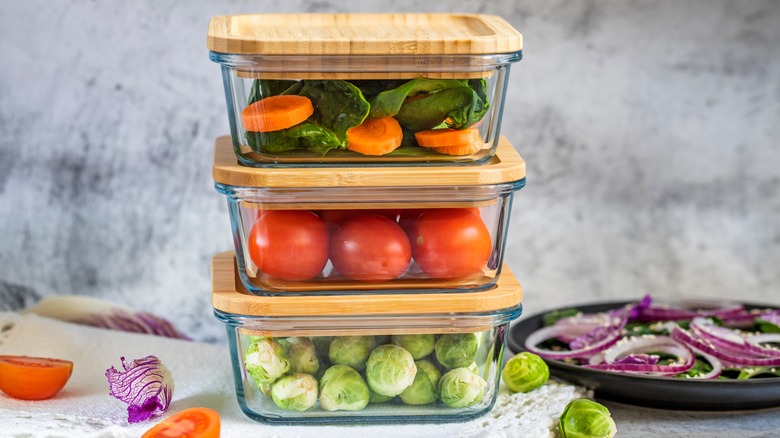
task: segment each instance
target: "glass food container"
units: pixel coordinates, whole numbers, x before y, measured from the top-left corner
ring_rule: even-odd
[[[507,330],[510,322],[521,315],[522,287],[508,270],[491,290],[479,293],[394,295],[260,297],[249,294],[238,278],[234,253],[220,253],[212,261],[212,299],[215,315],[226,327],[238,403],[247,416],[259,422],[292,424],[339,423],[453,422],[470,420],[489,412],[496,399]]]
[[[335,168],[248,168],[237,163],[226,135],[217,140],[213,170],[217,190],[227,198],[240,276],[249,292],[262,295],[287,294],[315,294],[476,291],[493,286],[500,273],[514,192],[525,185],[525,162],[505,139],[501,139],[498,154],[483,166]]]
[[[211,60],[221,65],[234,150],[242,164],[249,166],[289,166],[394,165],[471,164],[488,162],[497,148],[510,65],[522,57],[522,35],[499,16],[466,14],[261,14],[214,16],[209,23],[207,42]]]

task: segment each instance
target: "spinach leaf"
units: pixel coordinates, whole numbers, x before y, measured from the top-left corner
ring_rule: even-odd
[[[287,130],[281,130],[279,131],[267,132],[263,133],[255,132],[246,132],[246,139],[248,144],[258,153],[277,153],[290,151],[298,148],[299,144],[298,139],[287,135]]]
[[[574,308],[570,308],[564,309],[557,310],[547,313],[542,316],[542,323],[545,327],[553,325],[558,321],[565,318],[572,317],[582,314],[581,310]]]
[[[465,121],[471,119],[474,107],[473,102],[475,95],[474,91],[468,87],[460,87],[443,90],[429,95],[423,98],[411,101],[401,106],[395,117],[403,128],[416,132],[431,129],[439,125],[449,117],[460,127]]]
[[[343,80],[306,80],[299,94],[310,99],[315,107],[315,113],[311,121],[334,132],[336,136],[341,142],[341,147],[345,147],[347,130],[361,124],[368,114],[369,110],[369,105],[359,88]]]
[[[376,118],[394,116],[398,113],[406,98],[411,97],[423,93],[432,93],[443,90],[453,88],[468,88],[468,81],[449,79],[437,79],[417,78],[409,81],[398,87],[381,92],[375,96],[370,101],[371,111],[370,109],[369,118]]]
[[[287,129],[287,136],[298,139],[300,144],[312,151],[324,156],[330,150],[342,147],[342,142],[333,131],[315,124],[306,122]]]
[[[341,147],[342,143],[331,130],[312,123],[305,122],[287,129],[265,133],[247,132],[246,137],[249,144],[257,153],[277,153],[286,152],[303,147],[321,155],[325,155],[329,150]]]
[[[740,373],[737,378],[738,380],[750,379],[759,376],[769,377],[774,376],[780,376],[780,370],[776,367],[746,367],[741,369]]]
[[[382,92],[399,87],[409,80],[352,80],[351,83],[359,88],[363,94],[367,99],[371,98]]]
[[[283,94],[297,94],[297,92],[293,93],[287,93],[285,92],[299,84],[299,81],[281,80],[269,80],[257,79],[253,82],[249,97],[248,105],[267,97]]]

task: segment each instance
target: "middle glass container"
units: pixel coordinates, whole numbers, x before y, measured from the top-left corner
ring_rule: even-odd
[[[213,174],[217,190],[227,196],[240,279],[249,292],[259,295],[297,294],[394,293],[477,291],[493,286],[500,273],[514,192],[525,186],[525,163],[505,137],[500,139],[497,154],[486,165],[465,167],[295,168],[269,169],[244,167],[237,163],[230,138],[226,136],[216,140]]]

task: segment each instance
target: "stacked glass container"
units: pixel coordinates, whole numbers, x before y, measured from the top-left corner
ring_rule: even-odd
[[[525,162],[499,132],[510,64],[521,60],[522,36],[499,16],[432,14],[300,14],[296,15],[247,15],[212,17],[207,40],[212,60],[221,64],[232,136],[217,138],[212,171],[217,190],[227,197],[236,252],[216,255],[212,261],[213,301],[216,317],[226,325],[239,406],[251,419],[273,423],[449,422],[467,420],[488,412],[496,399],[507,325],[521,314],[522,287],[502,263],[513,196],[525,184]]]

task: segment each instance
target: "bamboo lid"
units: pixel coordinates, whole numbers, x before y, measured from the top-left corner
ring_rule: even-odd
[[[399,294],[332,295],[328,296],[276,296],[270,297],[253,295],[244,288],[238,275],[233,251],[216,254],[212,259],[212,303],[215,309],[222,312],[238,315],[274,317],[390,315],[481,314],[493,312],[518,306],[522,300],[522,287],[506,265],[496,285],[492,290],[469,293]]]
[[[500,139],[496,154],[487,164],[476,166],[437,166],[433,167],[419,166],[362,167],[296,168],[255,168],[242,166],[238,163],[234,152],[231,137],[223,136],[216,139],[214,159],[212,171],[213,179],[219,183],[232,186],[278,188],[323,187],[420,187],[443,186],[473,186],[501,184],[519,181],[526,177],[526,163],[503,135]]]
[[[457,55],[490,54],[516,52],[522,50],[522,35],[502,18],[497,16],[472,14],[397,14],[262,14],[218,16],[211,18],[208,29],[207,46],[212,52],[249,55]]]

